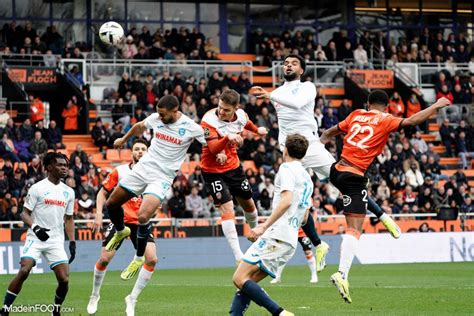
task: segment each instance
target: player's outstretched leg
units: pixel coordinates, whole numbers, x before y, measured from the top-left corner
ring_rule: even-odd
[[[310,239],[316,250],[316,264],[317,272],[321,272],[325,268],[326,264],[326,260],[325,259],[329,251],[329,246],[326,242],[322,241],[316,231],[313,216],[312,218],[311,213],[308,217],[306,224],[302,226],[302,228],[308,238]]]
[[[241,291],[239,289],[235,294],[231,306],[229,314],[232,316],[240,316],[244,314],[251,302],[251,299]]]
[[[341,244],[340,259],[339,267],[338,271],[331,276],[331,280],[338,290],[342,297],[347,303],[351,303],[352,301],[349,290],[348,274],[357,250],[357,247],[361,233],[364,220],[364,216],[353,216],[349,214],[346,217],[348,228]]]
[[[126,316],[135,316],[135,307],[139,295],[149,282],[153,274],[157,260],[155,243],[149,240],[146,246],[145,255],[145,262],[141,269],[139,273],[133,289],[131,293],[125,298],[126,306]]]
[[[368,210],[372,212],[383,224],[393,237],[397,239],[399,238],[401,234],[401,230],[400,228],[393,219],[384,212],[381,208],[373,199],[369,197],[367,206]]]
[[[32,268],[35,266],[35,260],[28,258],[22,258],[20,262],[21,266],[15,278],[11,282],[5,294],[5,295],[1,312],[1,315],[9,315],[9,311],[21,289],[24,282],[28,277]]]
[[[115,251],[107,252],[104,246],[102,248],[99,260],[96,263],[94,267],[93,283],[92,292],[87,306],[87,310],[88,314],[92,315],[96,313],[98,308],[98,303],[100,299],[100,291],[107,269],[109,263],[115,255]]]
[[[241,257],[242,259],[243,254],[241,250],[237,232],[235,222],[235,217],[233,208],[234,206],[232,200],[221,205],[219,208],[221,215],[222,222],[221,223],[223,232],[232,251],[236,261],[240,263]]]
[[[318,282],[317,269],[316,264],[316,260],[312,250],[306,250],[305,252],[305,256],[307,260],[307,263],[311,273],[311,276],[310,283],[316,283]]]
[[[239,197],[235,197],[242,208],[243,208],[246,221],[249,225],[251,229],[255,228],[258,224],[258,212],[253,199],[252,198],[248,199],[244,199]]]
[[[130,236],[131,232],[129,228],[125,226],[124,221],[124,213],[122,205],[134,196],[132,193],[121,187],[117,185],[112,193],[105,203],[103,213],[108,212],[111,222],[114,224],[116,231],[112,238],[110,240],[105,247],[107,251],[117,250],[122,240]]]
[[[55,316],[59,316],[60,312],[61,306],[65,299],[68,292],[69,267],[67,263],[63,263],[53,267],[54,274],[55,273],[58,284],[55,295],[54,300],[54,309],[52,315]]]
[[[243,261],[238,267],[233,277],[233,282],[236,287],[239,288],[241,293],[242,293],[260,306],[264,307],[266,309],[273,315],[295,315],[284,310],[279,304],[272,300],[268,294],[257,283],[268,275],[260,269],[257,265],[253,265]],[[232,308],[234,308],[231,315],[243,315],[248,305],[242,304],[232,304]]]
[[[124,280],[128,280],[132,278],[139,273],[140,269],[143,265],[145,261],[144,255],[151,232],[151,226],[150,219],[158,208],[161,206],[161,200],[157,196],[153,194],[149,194],[145,193],[138,213],[138,217],[137,246],[136,254],[134,258],[127,268],[121,272],[121,278]]]

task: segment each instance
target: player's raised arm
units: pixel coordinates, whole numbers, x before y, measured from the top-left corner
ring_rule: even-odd
[[[244,129],[250,131],[255,134],[257,134],[261,136],[265,136],[268,134],[268,130],[264,127],[259,127],[249,119],[247,114],[246,113],[247,121],[247,122],[245,126],[244,125]]]
[[[123,137],[119,138],[114,141],[114,148],[120,148],[124,146],[122,145],[125,145],[129,139],[135,136],[139,136],[143,134],[147,129],[145,122],[146,120],[135,123],[129,131]]]
[[[336,125],[324,131],[320,138],[321,143],[325,144],[329,142],[331,138],[338,135],[342,133],[343,132],[339,129],[338,125]]]
[[[286,94],[279,91],[274,90],[270,95],[270,100],[284,106],[294,109],[299,109],[311,102],[315,100],[317,94],[316,92],[316,88],[313,83],[309,82],[305,82],[298,87],[297,93]]]
[[[253,87],[253,94],[259,98],[268,98],[272,101],[284,106],[294,109],[299,109],[303,107],[310,102],[315,100],[317,94],[316,89],[313,83],[309,82],[305,82],[298,87],[297,93],[286,94],[276,90],[270,93],[261,87],[257,86]]]
[[[440,109],[441,109],[447,106],[451,103],[448,99],[443,97],[444,98],[441,98],[435,103],[429,107],[415,114],[408,118],[403,120],[401,124],[401,127],[412,126],[418,125],[422,123],[428,119]]]
[[[102,187],[97,194],[96,199],[96,210],[95,219],[92,227],[92,231],[95,232],[99,232],[102,226],[103,214],[103,207],[105,204],[107,198],[107,194],[106,190]]]

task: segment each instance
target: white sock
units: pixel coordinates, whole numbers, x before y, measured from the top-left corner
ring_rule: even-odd
[[[343,277],[347,280],[349,271],[356,253],[359,240],[354,236],[350,234],[346,234],[343,236],[343,240],[341,244],[340,260],[339,269],[338,271],[342,273]]]
[[[144,289],[150,280],[153,273],[153,271],[149,271],[142,267],[139,273],[138,277],[136,281],[133,289],[131,295],[133,298],[137,299],[142,290]]]
[[[258,214],[257,210],[252,211],[254,212],[245,212],[244,210],[244,215],[247,223],[249,224],[250,228],[254,228],[257,226],[258,222]]]
[[[381,220],[381,221],[387,218],[389,218],[389,217],[386,213],[382,213],[384,214],[380,216],[379,220]]]
[[[106,273],[106,269],[102,270],[103,271],[98,270],[96,266],[94,268],[93,284],[92,295],[95,296],[99,296],[101,287]]]
[[[143,261],[144,257],[145,256],[139,256],[135,255],[134,257],[134,261],[135,260]]]
[[[312,256],[308,259],[307,257],[308,268],[309,267],[311,273],[311,277],[313,280],[313,278],[317,279],[316,259],[315,259],[314,255],[310,255]]]
[[[226,220],[222,221],[222,229],[225,236],[230,246],[236,260],[241,260],[241,259],[243,255],[242,251],[241,251],[235,224],[234,219],[230,220]]]

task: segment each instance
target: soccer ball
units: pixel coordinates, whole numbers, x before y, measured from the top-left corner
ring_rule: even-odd
[[[100,28],[99,33],[100,39],[106,44],[111,45],[115,45],[119,44],[123,37],[124,33],[124,31],[121,25],[115,22],[111,21],[104,23]]]

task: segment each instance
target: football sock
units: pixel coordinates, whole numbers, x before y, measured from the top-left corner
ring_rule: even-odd
[[[346,234],[343,236],[343,240],[341,244],[340,259],[339,268],[338,270],[342,275],[344,279],[347,279],[349,271],[356,253],[357,247],[359,241],[358,236],[361,233],[356,232],[352,229],[348,229]]]
[[[269,296],[255,281],[251,280],[247,280],[242,287],[241,291],[253,301],[266,309],[273,315],[279,315],[283,310],[276,302],[272,300]]]
[[[105,204],[103,208],[104,208],[103,213],[107,212],[109,215],[111,221],[114,225],[117,232],[121,231],[125,228],[124,223],[124,211],[122,207],[121,206],[115,207],[109,207]]]
[[[244,314],[251,302],[251,299],[241,291],[240,290],[235,293],[234,298],[232,302],[229,314],[232,316],[243,316]]]
[[[106,273],[107,266],[102,265],[97,262],[94,268],[93,284],[92,293],[93,296],[99,296],[101,287]]]
[[[250,212],[244,211],[244,215],[247,223],[249,224],[250,228],[254,228],[257,226],[258,222],[258,213],[256,209]]]
[[[4,306],[8,307],[12,305],[15,300],[17,296],[18,295],[14,293],[8,290],[7,290],[5,294],[3,305]]]
[[[391,218],[385,213],[383,213],[383,215],[379,217],[380,220],[384,220],[386,218]]]
[[[221,226],[222,224],[222,229],[225,236],[230,246],[236,260],[241,260],[243,254],[240,248],[239,239],[238,241],[238,236],[235,224],[234,219],[231,219],[227,220],[223,220]]]
[[[316,231],[315,226],[314,220],[311,214],[309,214],[306,224],[302,226],[303,230],[307,237],[311,240],[312,244],[316,247],[320,244],[321,244],[321,241]]]
[[[66,296],[68,292],[68,282],[59,282],[56,290],[56,294],[54,300],[54,304],[57,305],[61,305],[65,299]]]
[[[367,209],[371,212],[378,218],[379,218],[385,214],[381,207],[371,198],[369,196],[368,201]]]
[[[137,236],[137,247],[136,256],[141,258],[144,254],[146,247],[149,235],[150,235],[151,228],[151,224],[148,222],[144,224],[139,223],[138,227]]]
[[[154,266],[150,266],[146,264],[144,264],[141,269],[138,276],[133,289],[131,295],[133,298],[137,299],[140,294],[149,282],[153,274],[154,270]]]
[[[309,269],[310,269],[311,274],[311,278],[316,278],[317,280],[317,276],[316,261],[314,256],[311,252],[311,255],[307,256],[306,257]]]

